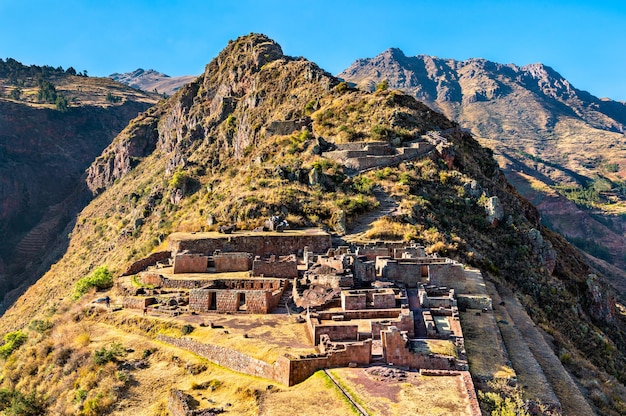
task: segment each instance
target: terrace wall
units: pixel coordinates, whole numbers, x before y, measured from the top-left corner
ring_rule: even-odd
[[[309,251],[316,253],[325,253],[332,246],[330,235],[325,233],[307,234],[290,234],[286,232],[282,235],[273,235],[264,233],[240,235],[234,234],[219,236],[210,235],[205,238],[194,236],[194,238],[185,239],[175,234],[168,239],[168,249],[175,253],[186,251],[211,255],[217,250],[224,252],[244,252],[263,257],[272,254],[281,256],[295,254],[303,250],[305,246],[309,246]]]
[[[228,348],[210,344],[204,344],[188,338],[176,338],[163,335],[156,335],[158,340],[192,352],[222,366],[241,373],[273,380],[287,386],[295,385],[305,380],[315,372],[325,368],[345,367],[352,363],[367,366],[370,362],[372,345],[370,340],[341,346],[340,349],[307,358],[294,358],[280,357],[272,364],[251,357],[238,351]]]

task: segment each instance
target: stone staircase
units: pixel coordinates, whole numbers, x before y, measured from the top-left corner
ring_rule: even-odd
[[[285,284],[285,288],[278,303],[276,310],[282,312],[290,314],[290,310],[289,310],[288,306],[291,302],[293,305],[292,294],[292,283],[289,279]]]

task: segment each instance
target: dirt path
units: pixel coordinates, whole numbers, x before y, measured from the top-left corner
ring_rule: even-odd
[[[379,206],[374,210],[366,213],[358,217],[348,225],[348,231],[345,237],[348,240],[356,239],[372,227],[373,222],[382,217],[389,215],[395,215],[399,213],[399,204],[387,193],[378,187],[373,190],[373,194],[379,202]]]

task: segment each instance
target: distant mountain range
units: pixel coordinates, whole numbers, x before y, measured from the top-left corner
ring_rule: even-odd
[[[137,89],[150,92],[156,92],[160,94],[165,94],[169,96],[173,94],[185,84],[193,80],[198,76],[185,76],[173,77],[151,69],[145,70],[140,68],[134,71],[125,73],[115,73],[108,76],[109,78]]]
[[[495,63],[482,59],[459,61],[423,55],[408,57],[399,49],[391,48],[373,58],[358,60],[337,76],[367,90],[373,90],[385,79],[390,88],[405,91],[469,129],[482,144],[492,148],[499,163],[508,178],[524,196],[539,208],[544,221],[589,253],[622,267],[626,266],[626,135],[626,105],[621,102],[599,98],[578,89],[550,67],[540,64],[521,66]]]

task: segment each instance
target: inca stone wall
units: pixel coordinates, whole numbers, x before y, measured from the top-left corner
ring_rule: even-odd
[[[297,263],[295,259],[291,260],[270,261],[261,259],[254,259],[252,266],[252,276],[262,276],[284,278],[293,278],[298,277],[298,272]]]
[[[208,257],[203,255],[181,253],[174,256],[173,274],[186,273],[204,273],[207,271],[208,263]]]
[[[172,389],[168,397],[168,411],[171,416],[190,416],[191,410],[188,403],[189,397],[186,393],[177,389]]]
[[[252,267],[252,254],[245,252],[222,252],[213,256],[215,267],[216,273],[227,272],[250,271]]]
[[[355,310],[366,309],[366,294],[361,292],[353,293],[350,291],[342,291],[341,296],[341,300],[342,310],[346,311],[349,310]]]
[[[438,286],[445,286],[454,289],[456,293],[464,293],[466,290],[466,278],[463,266],[457,263],[446,263],[444,264],[432,264],[428,266],[429,272],[429,280],[430,284]]]
[[[136,274],[146,269],[150,266],[153,266],[160,262],[167,262],[171,257],[171,251],[162,251],[160,252],[152,253],[147,257],[138,261],[133,263],[121,276],[127,276],[131,275]]]
[[[417,369],[446,370],[456,370],[456,360],[452,357],[443,356],[432,354],[419,354],[411,352],[408,347],[406,342],[399,329],[393,327],[381,332],[383,344],[383,359],[389,364]]]
[[[178,234],[173,234],[168,240],[168,248],[174,253],[186,251],[211,255],[217,250],[224,252],[244,252],[263,257],[272,254],[282,256],[296,254],[307,246],[313,253],[325,253],[331,246],[331,239],[328,233],[306,234],[289,234],[285,231],[284,235],[269,235],[262,233],[255,235],[246,234],[242,235],[231,234],[217,237],[213,235],[203,238],[196,236],[192,239],[180,238]]]
[[[289,377],[290,369],[289,359],[280,356],[274,364],[270,364],[264,361],[253,358],[238,351],[217,345],[201,343],[187,338],[175,338],[163,335],[157,335],[158,340],[193,352],[217,364],[228,368],[235,371],[250,375],[274,380],[286,385],[291,385]]]
[[[186,289],[190,289],[202,287],[208,284],[207,280],[203,279],[170,279],[157,272],[148,271],[150,272],[144,272],[140,274],[139,279],[143,284],[150,285],[157,287],[175,288]]]
[[[323,335],[327,335],[331,341],[354,341],[358,340],[358,324],[348,325],[335,324],[329,323],[323,325],[315,314],[308,314],[306,317],[307,326],[309,330],[309,334],[311,339],[315,345],[319,345],[321,336]]]
[[[285,385],[290,386],[297,384],[305,380],[318,370],[326,368],[347,367],[351,362],[360,365],[369,365],[372,345],[371,340],[346,345],[344,349],[336,351],[329,351],[316,357],[298,359],[294,358],[279,357],[273,365],[254,358],[235,350],[211,344],[205,344],[186,338],[176,338],[163,335],[157,335],[157,340],[168,343],[177,347],[188,350],[217,364],[238,372],[273,380]]]
[[[412,311],[408,311],[408,313],[403,313],[394,319],[392,319],[381,321],[377,321],[375,320],[371,321],[371,327],[372,335],[373,339],[381,339],[381,331],[387,330],[392,326],[397,328],[401,331],[406,331],[409,337],[413,337],[415,334],[414,330],[415,324]]]
[[[122,308],[139,309],[143,309],[150,305],[157,303],[156,299],[153,297],[124,297],[122,300]]]
[[[242,290],[224,289],[220,290],[208,289],[194,289],[190,290],[189,309],[198,312],[206,312],[213,310],[220,312],[240,312],[256,314],[265,314],[271,312],[277,305],[283,292],[284,286],[274,290]]]

